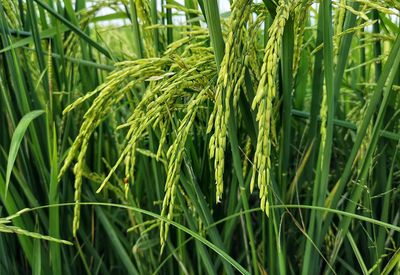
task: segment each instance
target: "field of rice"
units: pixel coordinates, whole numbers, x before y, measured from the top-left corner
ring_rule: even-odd
[[[0,9],[0,274],[232,274],[280,275],[347,274],[400,275],[400,45],[400,0],[120,0],[1,0]]]

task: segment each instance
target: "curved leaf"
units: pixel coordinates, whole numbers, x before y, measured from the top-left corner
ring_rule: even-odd
[[[7,193],[9,185],[12,169],[14,165],[19,148],[23,137],[28,127],[32,121],[33,120],[44,113],[44,111],[42,110],[36,110],[30,112],[24,116],[18,124],[12,137],[8,156],[7,165],[6,175],[6,179],[5,198],[7,197]]]

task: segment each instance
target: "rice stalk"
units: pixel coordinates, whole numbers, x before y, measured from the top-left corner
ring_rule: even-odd
[[[293,6],[293,1],[287,2],[283,1],[279,1],[275,18],[269,30],[269,38],[265,50],[261,72],[261,77],[255,97],[252,103],[252,109],[258,107],[257,116],[259,131],[253,164],[253,171],[250,186],[250,193],[254,188],[257,175],[257,185],[260,190],[261,208],[269,216],[268,186],[271,179],[271,145],[276,144],[276,139],[275,124],[273,114],[273,106],[276,95],[277,85],[277,79],[278,61],[280,57],[281,45],[282,38],[285,25]]]

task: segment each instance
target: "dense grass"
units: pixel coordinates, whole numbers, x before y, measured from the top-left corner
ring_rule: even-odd
[[[174,1],[140,0],[111,1],[63,0],[1,0],[0,12],[0,274],[237,274],[400,274],[399,112],[400,70],[400,4],[398,0],[377,1],[321,0],[232,1],[230,11],[220,14],[216,0],[185,0],[182,5]],[[113,12],[104,15],[104,6]]]

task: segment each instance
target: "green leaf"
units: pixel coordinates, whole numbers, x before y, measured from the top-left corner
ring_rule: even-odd
[[[7,164],[6,179],[5,198],[7,197],[7,193],[9,185],[12,169],[14,165],[20,145],[26,131],[31,122],[36,118],[44,113],[44,111],[42,110],[35,110],[25,115],[18,124],[12,137],[11,143],[8,156]]]

